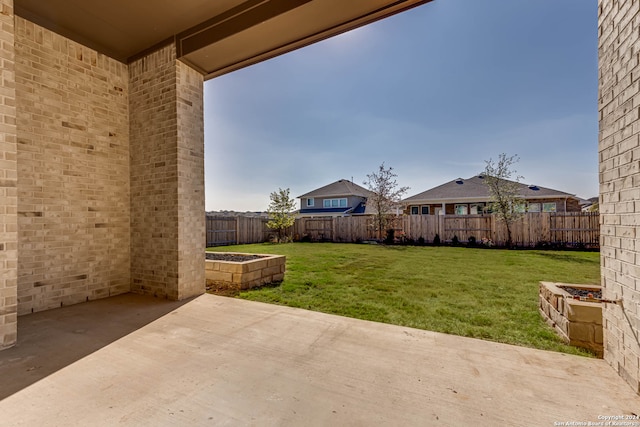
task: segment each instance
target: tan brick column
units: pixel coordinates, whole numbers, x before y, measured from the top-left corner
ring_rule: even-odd
[[[604,358],[636,391],[640,393],[640,342],[639,338],[640,322],[640,2],[629,0],[599,0],[599,106],[600,118],[599,157],[602,285],[605,299],[622,300],[622,304],[606,304],[603,312],[605,351]]]
[[[181,299],[203,293],[205,289],[204,262],[205,229],[204,220],[204,179],[203,76],[176,60],[175,46],[170,45],[130,64],[130,134],[131,178],[131,255],[132,291],[173,299]]]
[[[14,345],[17,337],[17,268],[18,246],[17,219],[17,142],[15,98],[15,80],[14,27],[13,0],[0,0],[0,184],[0,349]]]

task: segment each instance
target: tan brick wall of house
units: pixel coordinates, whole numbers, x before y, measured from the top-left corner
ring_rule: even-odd
[[[171,45],[129,64],[130,84],[131,192],[132,226],[132,291],[179,300],[205,291],[204,263],[204,201],[203,152],[204,142],[202,104],[202,76],[176,60],[175,46]]]
[[[17,335],[17,283],[18,237],[17,212],[18,206],[17,183],[17,147],[15,93],[14,17],[13,10],[13,0],[0,0],[0,160],[0,227],[0,349],[8,347],[15,344]]]
[[[615,300],[622,299],[622,305],[606,304],[603,311],[605,359],[636,391],[640,393],[640,247],[638,231],[640,227],[640,26],[640,2],[628,0],[599,0],[599,108],[600,118],[599,157],[602,285],[604,298]]]
[[[18,217],[19,227],[18,310],[21,314],[67,305],[126,292],[130,289],[130,253],[128,86],[127,66],[16,16],[15,24],[18,161]]]

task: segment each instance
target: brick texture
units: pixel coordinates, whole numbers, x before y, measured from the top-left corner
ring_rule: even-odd
[[[0,184],[0,342],[0,349],[11,346],[16,343],[17,333],[17,283],[18,237],[17,212],[18,206],[17,183],[17,147],[15,77],[14,28],[13,0],[0,0]]]
[[[131,253],[132,291],[173,299],[181,299],[203,293],[205,289],[204,256],[205,234],[204,217],[204,150],[202,76],[176,60],[175,45],[170,45],[130,64],[129,68],[130,84],[131,196],[132,230]]]
[[[178,60],[177,65],[177,106],[178,181],[178,240],[179,282],[178,298],[182,299],[203,293],[205,289],[205,262],[204,249],[206,245],[204,170],[204,146],[203,75]]]
[[[127,66],[16,16],[15,25],[17,110],[19,259],[18,266],[18,313],[23,314],[76,303],[130,291],[129,135],[128,88]]]
[[[612,300],[621,299],[623,304],[606,304],[603,311],[605,359],[636,391],[640,393],[640,244],[637,239],[640,220],[640,2],[629,0],[599,0],[599,111],[600,117],[599,158],[602,284],[604,297]]]

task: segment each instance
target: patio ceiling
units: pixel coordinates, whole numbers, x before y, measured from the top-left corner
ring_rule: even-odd
[[[15,13],[20,16],[123,62],[129,62],[160,46],[175,41],[179,58],[210,78],[241,68],[350,30],[432,0],[297,0],[184,0],[177,2],[170,0],[15,0]]]

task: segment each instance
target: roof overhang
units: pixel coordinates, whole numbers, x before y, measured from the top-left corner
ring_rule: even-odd
[[[343,198],[356,197],[365,198],[365,199],[369,197],[369,196],[354,194],[349,194],[346,193],[342,194],[335,194],[313,195],[303,195],[296,197],[300,199],[311,198],[315,199],[334,198],[339,197]]]
[[[120,61],[128,63],[159,47],[175,42],[178,58],[204,74],[209,79],[322,40],[431,1],[426,0],[184,0],[177,2],[166,0],[14,0],[15,12],[22,17]]]
[[[412,205],[416,205],[439,204],[446,203],[444,204],[453,203],[463,203],[484,202],[488,202],[490,198],[482,197],[475,197],[471,198],[466,198],[444,199],[434,199],[412,200],[406,200],[402,201],[403,206]]]

